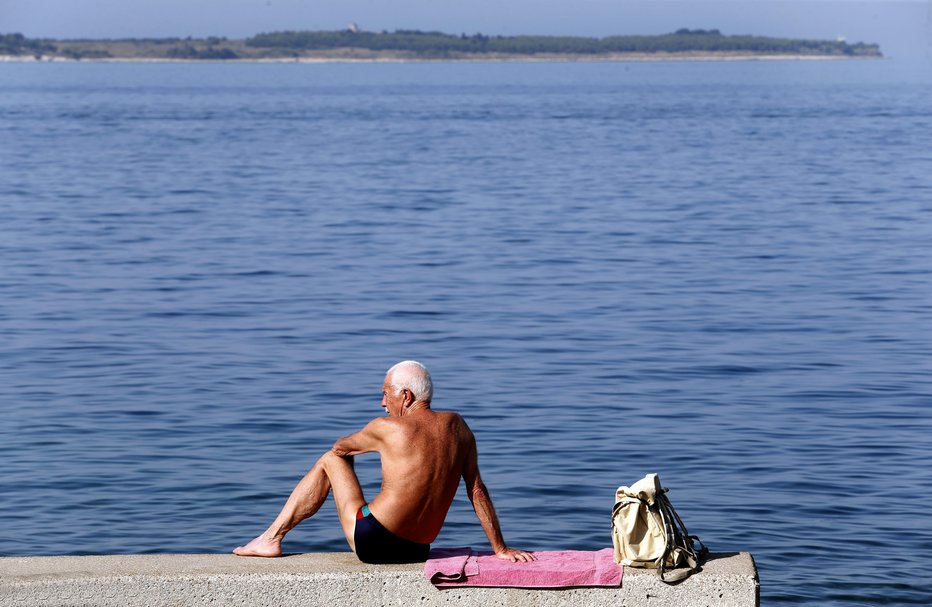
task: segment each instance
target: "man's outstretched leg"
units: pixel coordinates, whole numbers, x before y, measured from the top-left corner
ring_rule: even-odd
[[[277,517],[265,532],[244,546],[235,548],[233,553],[242,556],[278,557],[282,554],[281,543],[286,534],[300,522],[316,513],[332,490],[343,531],[351,548],[355,551],[354,538],[356,511],[366,503],[357,477],[353,468],[352,459],[339,457],[332,452],[328,452],[321,457],[295,488]]]

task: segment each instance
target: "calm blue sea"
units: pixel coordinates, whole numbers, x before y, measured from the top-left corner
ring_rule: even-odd
[[[478,435],[481,466],[510,544],[527,549],[597,549],[610,545],[609,517],[616,487],[657,471],[688,527],[715,551],[751,551],[760,569],[764,605],[932,604],[932,184],[932,71],[904,78],[893,61],[839,62],[229,65],[0,64],[0,555],[227,551],[263,530],[303,472],[336,440],[378,415],[382,374],[396,361],[414,357],[431,367],[436,387],[435,408],[460,410]],[[346,550],[330,505],[288,537],[290,552]],[[484,546],[485,537],[461,494],[437,544]],[[359,457],[358,470],[370,497],[378,490],[378,457]]]

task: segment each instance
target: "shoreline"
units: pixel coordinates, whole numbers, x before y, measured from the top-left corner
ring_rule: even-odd
[[[0,63],[153,63],[256,64],[277,64],[400,63],[551,63],[644,62],[667,62],[680,61],[701,62],[724,61],[853,61],[885,59],[885,57],[863,56],[789,54],[696,53],[681,53],[626,53],[599,55],[503,55],[452,57],[372,56],[322,56],[245,58],[227,59],[201,59],[146,57],[113,57],[77,58],[51,56],[0,55]]]

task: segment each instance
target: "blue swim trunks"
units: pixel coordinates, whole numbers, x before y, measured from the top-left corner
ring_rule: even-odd
[[[388,530],[372,515],[367,505],[363,505],[357,513],[354,536],[357,557],[363,562],[373,564],[390,564],[423,562],[427,560],[431,545],[418,543],[398,537]]]

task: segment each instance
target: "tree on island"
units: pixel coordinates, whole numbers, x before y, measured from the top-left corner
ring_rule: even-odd
[[[27,55],[38,57],[49,54],[55,53],[58,49],[55,45],[43,40],[32,39],[26,38],[22,33],[13,33],[9,34],[0,34],[0,55],[22,56]]]

